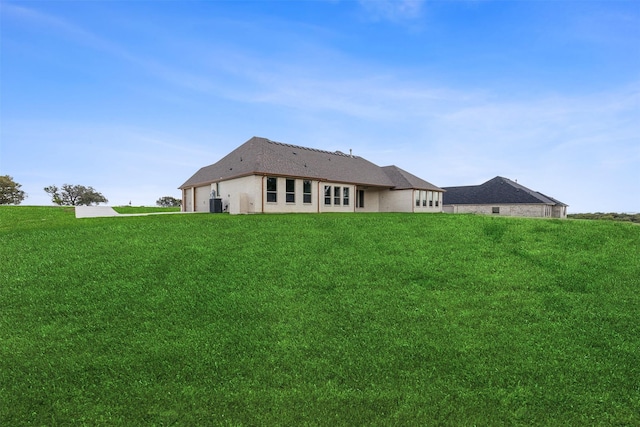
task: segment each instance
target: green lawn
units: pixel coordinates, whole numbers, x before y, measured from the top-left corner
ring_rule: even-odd
[[[129,214],[152,213],[159,213],[176,212],[180,212],[180,207],[160,207],[138,206],[140,207],[132,206],[116,206],[112,208],[117,212],[121,214]]]
[[[518,219],[444,214],[329,214],[236,216],[204,214],[75,219],[73,209],[49,207],[5,207],[0,207],[0,425],[17,426],[103,425],[107,426],[282,425],[551,425],[640,425],[640,227],[626,222]]]

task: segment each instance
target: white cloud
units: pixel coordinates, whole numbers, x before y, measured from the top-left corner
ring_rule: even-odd
[[[254,84],[254,91],[247,95],[251,101],[295,111],[298,123],[308,121],[313,134],[311,139],[302,130],[297,134],[287,131],[295,139],[283,142],[306,144],[311,140],[320,147],[331,149],[355,149],[357,153],[379,164],[394,163],[440,186],[478,184],[497,175],[506,176],[569,204],[573,212],[594,211],[590,193],[607,194],[601,210],[640,210],[640,197],[635,187],[640,180],[640,106],[638,85],[630,85],[598,93],[584,93],[579,95],[538,93],[515,97],[499,88],[472,91],[430,86],[426,79],[414,80],[405,79],[390,71],[368,70],[358,78],[346,78],[316,70],[302,78],[287,72],[287,68],[273,63],[268,75],[246,75]]]
[[[211,79],[201,74],[197,74],[179,67],[139,54],[76,24],[38,10],[7,4],[2,6],[5,15],[33,25],[36,29],[55,33],[77,45],[82,46],[131,64],[151,76],[165,81],[173,85],[200,92],[209,92],[215,90],[216,86]]]
[[[177,40],[175,45],[191,50],[151,58],[64,21],[23,8],[13,7],[12,13],[59,32],[75,42],[133,64],[165,85],[150,85],[150,90],[180,97],[184,104],[184,112],[158,110],[171,118],[171,124],[158,120],[156,129],[122,127],[119,123],[17,123],[5,121],[3,135],[15,145],[35,142],[45,153],[32,153],[31,161],[17,160],[10,174],[19,179],[16,169],[35,178],[33,188],[65,182],[92,185],[116,203],[139,203],[135,191],[152,195],[144,204],[166,194],[156,189],[174,189],[200,167],[214,162],[251,136],[256,134],[289,143],[344,151],[353,148],[355,153],[380,164],[395,164],[440,186],[478,184],[496,175],[504,175],[570,204],[573,211],[594,211],[591,194],[602,194],[608,210],[640,210],[637,184],[640,180],[640,105],[638,84],[599,93],[584,93],[580,95],[533,93],[516,97],[496,86],[479,88],[437,84],[419,70],[368,63],[294,33],[279,36],[296,40],[297,45],[287,52],[262,52],[213,40]],[[372,19],[396,22],[417,19],[423,13],[424,1],[360,1]],[[196,121],[185,116],[197,114],[204,118],[220,115],[226,103],[236,105],[243,116],[224,122],[201,122],[200,129],[212,128],[224,143],[214,148],[215,139],[191,128]],[[55,160],[64,165],[64,150],[79,149],[70,160],[86,166],[73,171],[51,165]],[[170,61],[171,55],[185,59],[177,65]],[[97,182],[84,182],[82,176],[96,178]],[[96,154],[107,169],[97,165]],[[176,104],[169,102],[161,108],[169,109]]]

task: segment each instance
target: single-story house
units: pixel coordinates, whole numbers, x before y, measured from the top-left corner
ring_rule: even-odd
[[[445,187],[443,212],[452,213],[474,213],[510,216],[566,218],[567,210],[567,205],[551,197],[530,189],[504,177],[498,176],[482,184],[471,186]]]
[[[253,137],[214,164],[203,167],[178,188],[182,190],[182,210],[186,212],[203,212],[224,211],[234,214],[244,213],[343,212],[441,212],[444,190],[396,166],[381,167],[361,157],[337,151],[333,152],[282,143],[259,137]]]

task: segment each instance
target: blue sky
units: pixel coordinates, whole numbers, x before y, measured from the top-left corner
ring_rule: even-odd
[[[0,175],[12,175],[29,195],[23,204],[44,205],[52,203],[42,188],[65,183],[92,186],[109,198],[109,204],[153,205],[162,196],[181,197],[177,188],[201,167],[213,163],[254,135],[296,145],[354,153],[382,166],[394,164],[439,186],[473,185],[501,175],[569,204],[569,212],[640,212],[640,1],[342,0],[266,1],[0,1]]]

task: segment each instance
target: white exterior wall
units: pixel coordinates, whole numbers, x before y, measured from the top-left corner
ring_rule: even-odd
[[[442,212],[442,192],[407,189],[405,190],[385,190],[380,193],[380,212],[404,212],[427,213],[435,213]],[[433,199],[433,205],[429,207],[429,201],[427,196],[431,192]],[[420,197],[420,206],[416,206],[416,199]],[[422,200],[426,198],[426,206],[423,206]]]
[[[209,212],[210,208],[209,206],[210,202],[209,202],[211,190],[211,186],[209,185],[200,187],[196,187],[194,195],[195,195],[193,203],[195,212]]]
[[[318,199],[319,205],[319,212],[355,212],[356,196],[356,186],[348,184],[333,182],[322,181],[317,184],[318,185],[317,190],[319,195]],[[336,205],[334,202],[334,187],[340,187],[340,204]],[[325,186],[329,186],[331,190],[330,204],[325,204],[325,197],[324,192]],[[349,204],[345,206],[343,203],[343,188],[349,188]],[[366,205],[366,199],[365,201],[365,207]],[[366,198],[366,191],[365,196]]]
[[[262,202],[261,195],[261,177],[257,176],[247,176],[211,184],[212,190],[218,188],[218,197],[222,199],[222,203],[223,211],[233,214],[240,214],[261,212],[261,206]]]
[[[390,191],[386,189],[380,189],[368,187],[364,189],[364,207],[355,208],[355,212],[380,212],[380,193]],[[354,199],[354,205],[355,203],[355,197]]]
[[[489,204],[485,205],[448,205],[445,209],[446,212],[457,213],[467,213],[491,215],[529,217],[537,217],[541,218],[546,217],[551,217],[551,206],[542,204]],[[493,213],[493,208],[496,207],[500,209],[500,213]]]
[[[433,194],[440,194],[438,206],[415,206],[416,193],[420,190],[394,190],[372,187],[364,187],[364,208],[356,208],[358,186],[351,184],[311,180],[311,203],[304,203],[304,179],[300,178],[276,177],[276,202],[267,202],[267,176],[252,175],[183,190],[183,210],[187,212],[209,212],[211,193],[216,190],[216,197],[221,199],[223,211],[233,214],[258,213],[299,213],[344,212],[442,212],[442,194],[434,191]],[[295,179],[295,202],[287,202],[286,179]],[[331,204],[325,204],[324,189],[326,185],[331,188]],[[340,204],[335,204],[334,187],[340,187]],[[349,188],[349,204],[344,206],[344,188]]]
[[[192,211],[193,199],[187,196],[192,193],[195,197],[195,212],[209,212],[209,199],[213,190],[217,190],[217,197],[222,199],[223,211],[233,214],[256,213],[304,213],[327,212],[351,212],[355,211],[356,194],[354,185],[340,183],[311,180],[311,203],[304,203],[304,179],[299,178],[277,177],[276,196],[276,202],[267,202],[267,176],[247,176],[208,185],[185,190],[185,211]],[[295,179],[295,202],[287,202],[286,179]],[[331,204],[324,205],[324,185],[328,185],[332,188],[331,199]],[[334,187],[340,187],[340,205],[335,205],[333,191]],[[344,206],[343,188],[349,188],[349,204]],[[373,200],[365,200],[365,205],[374,206]]]
[[[413,199],[414,212],[419,213],[438,213],[443,211],[442,201],[443,197],[442,192],[427,190],[414,190]],[[416,205],[416,201],[419,197],[420,202],[419,206]],[[432,202],[430,207],[430,201]]]
[[[193,212],[193,188],[186,188],[188,189],[183,189],[182,201],[182,211],[185,212]]]
[[[304,203],[304,199],[303,188],[305,179],[281,177],[277,177],[277,183],[276,202],[266,202],[267,177],[258,177],[265,182],[263,187],[261,183],[264,201],[264,213],[311,213],[318,212],[318,181],[311,180],[311,203]],[[295,202],[286,202],[286,179],[295,179]]]
[[[413,192],[412,188],[407,190],[388,190],[380,192],[380,212],[413,212],[414,201],[413,198]]]
[[[183,211],[188,212],[210,212],[210,201],[213,190],[216,190],[216,198],[222,199],[222,206],[224,211],[235,213],[246,213],[259,212],[261,203],[260,194],[260,177],[250,176],[205,185],[193,188],[188,188],[183,190]],[[255,205],[259,206],[257,211]]]

